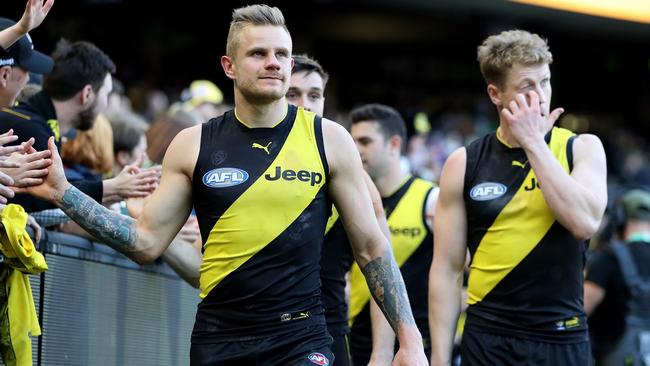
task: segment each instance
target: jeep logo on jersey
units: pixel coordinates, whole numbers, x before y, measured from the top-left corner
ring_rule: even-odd
[[[470,192],[470,196],[473,200],[478,201],[486,201],[495,199],[501,196],[506,193],[507,189],[505,185],[498,183],[490,182],[486,182],[477,185],[472,188]]]
[[[249,174],[245,171],[240,169],[234,168],[219,168],[208,171],[203,177],[202,180],[205,185],[209,187],[216,188],[221,188],[233,186],[238,185],[245,182],[249,178]]]
[[[308,357],[309,361],[316,365],[327,366],[330,364],[328,358],[322,354],[320,353],[311,353]]]
[[[279,166],[276,166],[275,170],[273,174],[265,174],[265,178],[270,181],[275,181],[281,178],[284,180],[289,181],[298,180],[304,182],[310,182],[310,185],[313,186],[318,184],[322,182],[323,178],[322,174],[315,172],[311,172],[304,170],[296,171],[288,169],[284,170]]]
[[[421,233],[421,229],[417,227],[392,227],[391,225],[390,230],[392,235],[394,236],[398,236],[402,235],[414,238],[415,237],[416,237]]]

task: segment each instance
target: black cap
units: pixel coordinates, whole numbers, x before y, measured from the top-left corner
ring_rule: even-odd
[[[39,74],[47,74],[52,70],[54,62],[50,57],[35,50],[30,36],[27,34],[14,43],[12,46],[5,50],[0,47],[0,67],[5,66],[19,66],[27,71]],[[17,23],[9,19],[5,18],[0,18],[0,29],[1,31]]]

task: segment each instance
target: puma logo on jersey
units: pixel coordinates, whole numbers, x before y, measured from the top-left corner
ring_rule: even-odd
[[[289,169],[283,171],[280,166],[276,166],[274,174],[265,174],[265,178],[270,181],[275,181],[281,179],[288,181],[292,181],[296,179],[303,182],[310,182],[311,186],[317,185],[323,181],[323,175],[317,172],[311,172],[304,170],[296,171]]]
[[[263,150],[268,154],[266,155],[270,155],[269,148],[270,144],[271,146],[272,141],[265,146],[262,145],[258,143],[254,143],[252,144],[252,148],[257,148]]]
[[[525,168],[528,163],[528,161],[522,162],[524,163],[514,160],[513,159],[512,164],[513,166],[517,166],[522,168],[523,169]]]

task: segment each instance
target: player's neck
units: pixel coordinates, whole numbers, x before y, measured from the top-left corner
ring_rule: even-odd
[[[498,128],[497,127],[496,135],[497,139],[503,144],[509,148],[516,148],[520,147],[519,143],[517,141],[512,135],[508,128],[503,126],[505,125],[502,122]]]
[[[235,100],[235,113],[240,122],[251,128],[268,128],[273,127],[283,120],[287,113],[288,106],[285,97],[269,103],[263,103],[255,104],[242,100],[239,102]]]
[[[409,175],[402,171],[402,170],[400,165],[398,161],[396,164],[391,164],[387,169],[386,173],[379,177],[375,179],[374,183],[375,183],[379,191],[382,198],[390,197],[393,194],[402,186],[407,179]]]

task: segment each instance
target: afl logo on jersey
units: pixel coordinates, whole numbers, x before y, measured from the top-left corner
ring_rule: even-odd
[[[320,353],[311,353],[308,357],[309,361],[316,365],[327,366],[330,364],[329,360],[327,357]]]
[[[477,185],[472,188],[470,192],[470,196],[473,200],[478,201],[486,201],[495,199],[501,196],[506,193],[507,187],[500,183],[489,182],[485,182]]]
[[[234,168],[220,168],[211,170],[204,174],[202,180],[205,185],[209,187],[216,188],[223,188],[238,185],[245,182],[249,178],[249,174],[245,171],[240,169]]]

